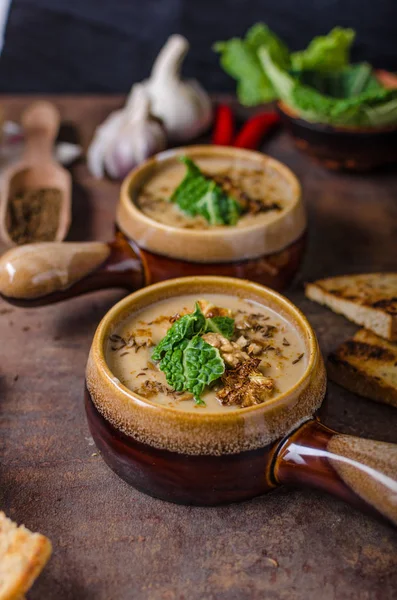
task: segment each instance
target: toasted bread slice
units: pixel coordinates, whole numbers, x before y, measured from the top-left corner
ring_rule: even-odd
[[[4,513],[0,511],[0,600],[20,600],[28,590],[47,562],[51,553],[51,542],[44,536],[38,533],[33,533],[23,526],[18,527],[16,523],[7,518]]]
[[[397,345],[389,342],[367,330],[362,329],[357,332],[353,338],[345,342],[334,352],[330,354],[327,367],[329,377],[338,384],[355,393],[370,399],[397,407]]]
[[[343,276],[319,280],[306,286],[306,296],[312,300],[329,307],[335,312],[339,313],[356,323],[391,341],[397,341],[397,273],[376,273],[370,274]]]

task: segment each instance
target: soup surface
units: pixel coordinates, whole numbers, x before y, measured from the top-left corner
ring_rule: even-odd
[[[106,341],[105,353],[108,366],[121,383],[147,400],[184,411],[215,412],[220,413],[263,402],[289,390],[301,377],[306,369],[307,359],[303,341],[294,327],[274,311],[258,303],[224,294],[206,294],[202,297],[186,295],[161,301],[127,318],[119,324]],[[159,369],[159,363],[152,360],[153,350],[180,316],[194,311],[198,299],[205,316],[219,314],[219,306],[223,309],[222,313],[234,319],[234,332],[229,341],[219,334],[205,333],[202,338],[210,345],[218,348],[225,365],[225,374],[204,391],[201,397],[203,404],[197,404],[190,392],[176,392],[167,382],[165,374]],[[244,366],[245,372],[252,367],[254,376],[249,381],[249,385],[239,387]]]
[[[239,218],[236,227],[247,227],[257,223],[267,223],[278,217],[293,201],[293,196],[290,184],[271,164],[261,167],[253,161],[238,159],[207,157],[201,157],[193,160],[205,174],[215,179],[231,196],[248,203],[249,210]],[[156,171],[151,177],[141,188],[134,200],[142,212],[152,219],[167,225],[180,228],[201,229],[209,229],[224,228],[225,226],[210,225],[204,217],[200,216],[191,217],[183,213],[175,203],[169,201],[172,194],[184,178],[186,167],[177,160],[164,165],[160,164]]]

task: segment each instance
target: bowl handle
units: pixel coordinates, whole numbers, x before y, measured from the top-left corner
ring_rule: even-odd
[[[27,307],[42,306],[74,297],[89,292],[101,289],[119,287],[133,291],[148,284],[148,275],[138,249],[134,248],[120,232],[113,241],[109,243],[99,242],[87,242],[77,243],[53,242],[23,245],[11,249],[0,258],[0,296],[9,303],[19,306]]]
[[[274,463],[273,475],[279,484],[307,485],[324,490],[362,508],[379,514],[397,525],[397,445],[352,436],[338,433],[326,427],[316,420],[310,420],[302,425],[280,444]]]

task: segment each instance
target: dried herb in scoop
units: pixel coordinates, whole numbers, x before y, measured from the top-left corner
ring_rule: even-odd
[[[156,347],[152,355],[152,360],[159,361],[159,369],[165,373],[168,384],[175,390],[179,392],[187,391],[193,394],[196,404],[204,404],[200,397],[207,386],[221,377],[225,370],[225,364],[218,349],[207,343],[201,336],[207,332],[220,333],[229,339],[234,333],[234,320],[229,317],[216,317],[208,320],[202,312],[199,303],[196,303],[194,312],[183,316],[174,323],[165,336]]]
[[[17,244],[21,244],[44,241],[54,241],[59,225],[62,195],[59,189],[47,188],[24,191],[13,196],[9,199],[7,219],[9,236]]]
[[[175,202],[183,212],[192,217],[199,215],[203,217],[212,225],[235,225],[237,222],[242,211],[242,206],[238,201],[227,194],[214,180],[202,173],[199,167],[189,158],[185,156],[180,159],[186,166],[187,170],[185,176],[180,184],[175,190],[170,199],[171,202]]]

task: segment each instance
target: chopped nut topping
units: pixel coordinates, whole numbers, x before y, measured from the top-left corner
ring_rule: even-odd
[[[243,349],[249,344],[249,340],[247,339],[242,335],[236,340],[236,344],[242,349]]]
[[[256,355],[262,352],[262,346],[254,342],[248,346],[248,354],[252,355]]]
[[[204,340],[213,347],[218,348],[223,359],[228,366],[235,368],[244,361],[249,360],[249,355],[241,349],[241,347],[235,342],[231,342],[226,338],[220,334],[216,333],[207,333],[202,336],[203,340]]]
[[[243,408],[263,403],[271,397],[275,389],[275,384],[273,379],[262,374],[259,368],[260,360],[256,358],[252,358],[240,364],[236,369],[226,371],[222,376],[222,381],[223,387],[217,394],[217,398],[225,405],[236,405]]]
[[[202,336],[205,341],[212,346],[219,349],[221,346],[229,342],[225,337],[220,334],[216,333],[207,333]]]
[[[223,316],[227,316],[230,317],[233,312],[229,309],[216,306],[211,303],[204,300],[200,300],[199,303],[201,309],[203,313],[206,318],[211,318]]]

